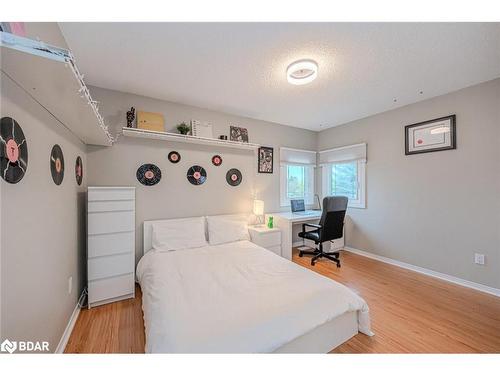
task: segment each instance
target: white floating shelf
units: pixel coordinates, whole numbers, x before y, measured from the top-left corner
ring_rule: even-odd
[[[1,60],[1,71],[20,86],[35,100],[44,107],[61,123],[86,144],[111,146],[113,139],[98,110],[97,103],[93,101],[71,54],[68,50],[48,45],[42,42],[21,37],[5,32],[0,32]]]
[[[209,145],[239,149],[254,150],[258,149],[261,145],[252,143],[240,142],[210,138],[200,137],[189,135],[185,135],[174,133],[153,131],[134,128],[122,127],[123,135],[129,137],[145,138],[185,143],[200,144]]]

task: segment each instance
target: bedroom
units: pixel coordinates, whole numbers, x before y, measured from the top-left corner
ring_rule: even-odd
[[[55,22],[1,22],[1,295],[0,338],[2,352],[25,353],[279,353],[440,354],[491,353],[497,361],[500,350],[500,47],[500,22],[337,22],[74,22],[62,16]]]

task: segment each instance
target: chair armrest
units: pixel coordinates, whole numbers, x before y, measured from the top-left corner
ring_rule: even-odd
[[[302,231],[304,232],[306,231],[305,227],[307,226],[315,228],[318,230],[321,230],[322,228],[322,226],[318,224],[307,223],[303,223],[302,226]]]

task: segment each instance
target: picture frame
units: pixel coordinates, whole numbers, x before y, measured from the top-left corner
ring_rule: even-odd
[[[405,155],[409,155],[456,149],[456,114],[438,118],[409,125],[406,125],[404,129],[405,133]]]
[[[239,127],[230,125],[230,140],[233,141],[247,143],[249,142],[248,131],[246,128]]]
[[[274,149],[271,147],[260,146],[258,150],[258,173],[263,173],[272,174],[273,172],[273,159]]]

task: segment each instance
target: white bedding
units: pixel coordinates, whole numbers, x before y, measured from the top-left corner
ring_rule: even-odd
[[[145,254],[138,264],[137,274],[143,293],[143,305],[146,335],[146,353],[231,353],[270,352],[323,324],[349,311],[358,311],[358,324],[360,332],[371,335],[368,307],[364,300],[343,285],[280,257],[271,252],[248,241],[240,241],[221,245],[167,252],[152,250]]]

